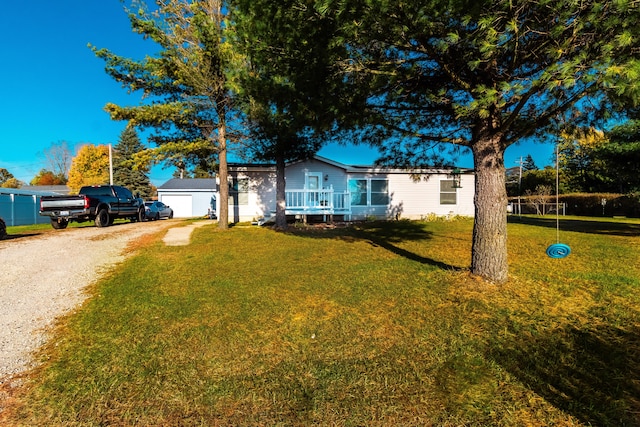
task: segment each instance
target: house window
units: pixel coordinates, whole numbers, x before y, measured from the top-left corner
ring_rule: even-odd
[[[351,206],[367,206],[367,190],[368,188],[366,179],[349,179],[349,191],[351,195]]]
[[[440,180],[440,205],[453,205],[457,204],[457,189],[455,184],[455,180]]]
[[[371,191],[370,196],[371,205],[388,206],[389,202],[388,180],[384,179],[371,179],[370,184]]]
[[[351,206],[387,206],[389,203],[389,199],[388,180],[384,179],[349,179],[349,190],[351,194]]]
[[[229,177],[229,205],[239,206],[242,205],[249,205],[249,179],[245,178]]]

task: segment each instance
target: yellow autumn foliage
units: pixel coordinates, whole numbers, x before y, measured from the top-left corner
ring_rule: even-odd
[[[607,139],[603,131],[592,127],[586,128],[576,128],[569,131],[563,131],[560,135],[562,140],[568,142],[572,142],[582,149],[594,149],[606,143]]]
[[[72,160],[69,174],[68,185],[72,193],[77,193],[82,186],[108,184],[109,182],[109,147],[106,145],[99,145],[87,144],[80,147],[77,154]]]

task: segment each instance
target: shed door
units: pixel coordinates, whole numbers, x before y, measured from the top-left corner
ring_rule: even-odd
[[[174,217],[185,218],[193,217],[192,195],[161,195],[159,198],[164,204],[169,206],[173,209],[174,213]]]

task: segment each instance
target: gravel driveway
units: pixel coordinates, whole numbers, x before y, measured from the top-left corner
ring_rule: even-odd
[[[32,366],[32,353],[45,342],[47,328],[53,325],[56,319],[79,305],[86,297],[83,288],[96,282],[108,268],[124,259],[127,244],[143,235],[160,231],[181,223],[174,221],[154,221],[139,223],[121,223],[105,228],[89,227],[47,232],[41,235],[11,238],[0,241],[0,385],[10,380],[11,376],[21,373]],[[188,229],[192,227],[177,227]]]

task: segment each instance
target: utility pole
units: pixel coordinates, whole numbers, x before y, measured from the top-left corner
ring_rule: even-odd
[[[518,194],[521,195],[521,188],[522,172],[523,158],[524,157],[520,156],[520,159],[515,161],[515,163],[519,165],[519,189]]]
[[[518,214],[520,217],[521,213],[521,197],[522,193],[521,189],[522,171],[523,159],[520,155],[520,159],[515,161],[515,163],[519,165],[519,177],[518,198]]]
[[[113,145],[109,144],[109,163],[110,181],[110,185],[113,185],[113,169],[112,150],[112,146]]]

